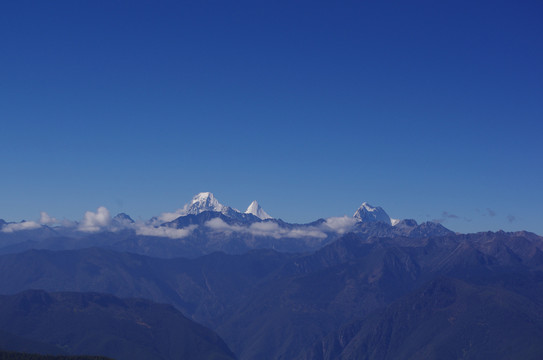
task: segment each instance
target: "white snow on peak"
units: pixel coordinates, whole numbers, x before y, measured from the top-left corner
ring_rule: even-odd
[[[211,192],[201,192],[193,197],[190,203],[186,204],[182,210],[183,215],[192,214],[198,214],[204,211],[211,211],[222,212],[227,210],[227,207],[219,203],[219,202],[214,196]]]
[[[391,224],[392,226],[396,226],[401,220],[402,219],[392,219],[391,217],[390,221],[391,219]]]
[[[260,206],[256,200],[249,205],[249,206],[245,212],[247,214],[251,214],[263,220],[268,219],[272,219],[272,217],[263,210]]]
[[[366,211],[371,212],[379,211],[377,210],[382,208],[378,207],[377,208],[372,206],[368,203],[367,202],[363,202],[361,206],[362,209],[363,207]]]
[[[368,202],[363,202],[359,209],[354,213],[353,217],[361,222],[375,222],[380,221],[388,224],[392,224],[391,218],[388,215],[381,207],[374,207],[367,203]]]
[[[211,192],[201,192],[194,196],[190,202],[184,205],[184,207],[179,209],[174,212],[167,212],[163,213],[157,217],[150,220],[150,224],[158,225],[175,220],[176,219],[181,216],[192,215],[196,215],[205,211],[211,211],[218,212],[231,217],[240,212],[239,210],[223,205],[219,202]]]

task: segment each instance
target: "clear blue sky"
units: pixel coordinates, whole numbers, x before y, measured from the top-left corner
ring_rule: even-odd
[[[203,1],[4,1],[0,3],[0,154],[0,218],[12,221],[37,219],[41,210],[57,218],[80,219],[85,211],[106,205],[113,214],[123,211],[142,219],[179,208],[199,191],[211,191],[223,203],[243,210],[256,198],[270,215],[292,222],[308,222],[320,217],[351,215],[363,201],[382,206],[393,218],[440,219],[454,231],[527,230],[543,234],[543,3],[539,1]]]

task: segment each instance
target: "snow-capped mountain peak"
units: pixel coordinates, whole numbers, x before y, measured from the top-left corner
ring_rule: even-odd
[[[190,203],[186,204],[183,209],[183,214],[198,214],[204,211],[211,211],[222,212],[228,208],[220,203],[214,196],[211,192],[201,192],[193,197]]]
[[[272,217],[263,210],[260,206],[256,200],[249,205],[249,206],[245,212],[247,214],[251,214],[263,220],[268,219],[272,219]]]
[[[361,222],[375,222],[380,221],[388,224],[392,224],[391,219],[387,213],[380,207],[374,207],[367,203],[368,202],[363,202],[359,209],[354,213],[353,217]]]

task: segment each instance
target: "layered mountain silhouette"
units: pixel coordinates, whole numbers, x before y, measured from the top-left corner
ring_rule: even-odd
[[[3,344],[3,348],[8,350],[45,351],[49,353],[103,355],[117,359],[235,359],[225,343],[216,334],[186,318],[171,306],[153,303],[142,299],[120,299],[110,295],[94,293],[48,293],[42,290],[28,290],[18,294],[9,296],[0,296],[0,319],[1,339],[17,339],[15,343]]]
[[[344,326],[338,331],[331,334],[316,343],[314,347],[301,356],[300,359],[453,359],[539,359],[543,353],[543,343],[537,340],[543,336],[543,320],[540,299],[532,289],[521,288],[525,286],[533,286],[532,282],[521,279],[493,279],[483,284],[479,281],[471,282],[448,278],[438,278],[429,282],[414,292],[399,299],[390,305],[366,318]],[[534,281],[541,290],[543,277]],[[513,285],[509,282],[520,282]]]
[[[510,233],[494,232],[461,235],[448,232],[443,236],[403,236],[381,237],[353,231],[315,251],[303,254],[283,253],[272,250],[254,250],[239,254],[215,253],[196,258],[157,258],[99,248],[64,251],[36,250],[0,256],[0,289],[7,295],[33,288],[50,291],[67,291],[108,293],[123,298],[144,298],[157,302],[171,304],[188,317],[216,331],[239,359],[321,358],[325,359],[354,358],[383,359],[408,358],[450,358],[470,353],[469,358],[487,358],[502,350],[504,354],[518,353],[529,359],[540,353],[539,348],[543,291],[543,238],[527,232]],[[510,326],[519,331],[514,336],[505,336]]]
[[[352,217],[323,218],[307,224],[292,224],[272,217],[254,200],[244,212],[221,204],[211,192],[197,194],[190,202],[176,211],[163,213],[147,221],[135,221],[124,212],[113,217],[102,207],[95,213],[87,213],[83,221],[52,225],[53,217],[41,216],[47,225],[31,221],[0,223],[0,349],[12,351],[109,356],[115,358],[175,359],[179,358],[202,359],[424,359],[539,359],[543,353],[540,343],[543,333],[543,237],[527,232],[488,232],[458,235],[438,223],[391,218],[384,209],[364,202]]]
[[[306,224],[292,224],[273,218],[264,211],[257,201],[252,201],[245,213],[220,203],[212,193],[205,192],[195,195],[191,201],[174,212],[164,213],[145,222],[135,222],[129,215],[122,213],[110,219],[106,208],[102,208],[83,223],[70,223],[66,225],[48,226],[32,222],[12,223],[0,222],[0,254],[13,253],[34,249],[65,250],[98,247],[119,251],[127,251],[157,257],[196,257],[217,251],[221,251],[231,254],[240,254],[255,249],[272,249],[283,252],[310,252],[334,241],[347,232],[355,232],[367,237],[377,236],[382,237],[406,236],[410,237],[441,236],[453,233],[439,224],[430,222],[418,224],[413,220],[391,219],[381,207],[374,207],[364,202],[352,217],[341,217],[322,219]]]

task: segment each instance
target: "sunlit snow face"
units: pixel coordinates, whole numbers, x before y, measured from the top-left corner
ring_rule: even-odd
[[[391,220],[387,213],[380,207],[374,207],[365,202],[360,206],[360,208],[354,213],[353,217],[361,221],[369,222],[376,221],[380,221],[391,225]]]

